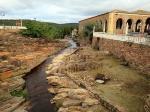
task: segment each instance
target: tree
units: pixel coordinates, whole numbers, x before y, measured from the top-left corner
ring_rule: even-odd
[[[84,37],[89,39],[89,38],[93,36],[93,32],[94,24],[90,24],[86,25],[83,31],[83,35]]]
[[[25,21],[25,25],[27,28],[27,29],[22,31],[21,34],[25,36],[28,36],[36,38],[46,38],[51,40],[52,39],[64,38],[65,35],[71,35],[72,29],[76,28],[77,26],[77,24],[62,24],[48,23],[44,22],[32,21]]]

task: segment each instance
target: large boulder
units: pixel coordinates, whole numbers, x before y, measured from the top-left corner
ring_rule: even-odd
[[[55,86],[57,86],[61,88],[64,87],[68,87],[69,89],[69,87],[73,88],[77,88],[77,86],[71,81],[69,81],[71,80],[66,77],[52,76],[48,77],[47,76],[48,82],[49,84]]]
[[[83,89],[70,89],[72,90],[68,91],[68,94],[69,98],[75,99],[83,101],[85,99],[90,96],[87,90]]]

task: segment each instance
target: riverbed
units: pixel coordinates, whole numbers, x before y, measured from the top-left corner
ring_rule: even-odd
[[[52,63],[53,58],[58,56],[62,54],[71,52],[71,48],[72,49],[76,48],[76,44],[71,40],[69,40],[70,45],[71,46],[59,52],[52,56],[51,56],[45,61],[41,64],[32,70],[27,74],[25,80],[26,78],[26,86],[29,98],[30,101],[32,106],[31,107],[29,110],[29,112],[55,112],[56,110],[55,105],[50,102],[50,99],[52,99],[53,95],[51,95],[48,91],[48,83],[46,77],[46,68],[48,65],[48,64]]]

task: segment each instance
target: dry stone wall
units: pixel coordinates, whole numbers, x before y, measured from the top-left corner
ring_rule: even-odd
[[[142,71],[144,74],[148,74],[150,77],[150,46],[146,45],[138,44],[129,42],[125,42],[121,41],[108,39],[100,38],[99,39],[95,37],[93,38],[92,47],[95,48],[109,51],[110,52],[117,57],[122,59],[123,61],[127,61],[129,65],[133,66],[133,67],[138,69]]]

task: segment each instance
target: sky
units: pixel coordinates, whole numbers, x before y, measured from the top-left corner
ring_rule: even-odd
[[[0,18],[15,19],[32,19],[36,18],[36,20],[43,21],[59,23],[76,23],[81,20],[86,18],[100,14],[116,9],[131,11],[138,10],[138,9],[143,10],[150,11],[150,0],[0,0]],[[1,16],[3,15],[4,12],[5,14],[5,16]]]

